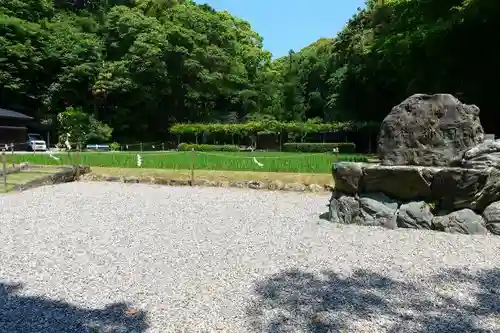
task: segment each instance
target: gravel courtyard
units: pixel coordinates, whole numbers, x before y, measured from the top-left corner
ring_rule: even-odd
[[[318,216],[326,211],[327,195],[214,188],[179,188],[132,184],[79,182],[39,188],[27,192],[0,197],[0,333],[69,332],[312,332],[500,332],[500,237],[455,235],[411,230],[385,230],[377,228],[333,225]]]

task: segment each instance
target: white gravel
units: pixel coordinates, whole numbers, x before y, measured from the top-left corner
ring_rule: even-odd
[[[180,188],[130,184],[81,182],[40,188],[0,198],[0,333],[66,332],[397,332],[500,332],[500,236],[469,236],[410,230],[393,231],[370,227],[333,225],[319,218],[329,198],[325,195],[214,188]]]

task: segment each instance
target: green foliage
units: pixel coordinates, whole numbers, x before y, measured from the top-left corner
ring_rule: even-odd
[[[111,143],[109,146],[109,150],[112,151],[116,151],[120,150],[121,145],[119,143],[115,142]]]
[[[178,150],[181,151],[193,151],[191,150],[200,151],[212,151],[231,152],[235,152],[239,151],[239,147],[235,145],[220,145],[198,144],[192,144],[182,143],[178,145]]]
[[[289,152],[296,152],[319,153],[324,153],[328,152],[333,153],[334,149],[338,149],[338,153],[343,154],[354,154],[357,146],[353,143],[285,143],[283,146],[283,150]]]
[[[297,141],[305,140],[305,134],[314,132],[357,131],[354,124],[368,122],[380,123],[394,105],[414,93],[452,93],[465,102],[476,104],[481,108],[481,120],[487,132],[498,132],[496,87],[500,84],[500,61],[495,46],[500,43],[500,0],[403,0],[367,1],[366,7],[357,11],[335,38],[323,38],[302,49],[275,60],[263,48],[262,39],[248,23],[229,14],[189,0],[118,0],[96,1],[34,0],[0,0],[0,108],[17,110],[39,119],[54,118],[70,104],[113,128],[113,140],[142,141],[163,141],[174,123],[185,123],[172,128],[178,134],[226,133],[232,135],[256,135],[260,133],[292,133]]]
[[[308,154],[249,152],[220,152],[213,154],[197,151],[195,155],[195,169],[200,170],[256,171],[267,172],[285,172],[318,173],[331,174],[332,163],[337,161],[366,162],[367,158],[361,155],[354,155],[342,154],[338,156],[330,154]],[[190,170],[193,159],[193,152],[179,152],[153,153],[141,152],[142,168],[178,170]],[[137,153],[122,152],[118,153],[102,152],[87,152],[80,154],[82,164],[92,166],[130,168],[137,168]],[[45,154],[12,155],[7,154],[7,163],[16,163],[25,162],[44,165],[53,165],[74,163],[74,157],[70,157],[66,154],[57,155],[60,160],[58,161]],[[254,162],[254,157],[264,166],[260,166]]]
[[[264,121],[230,124],[213,123],[209,124],[194,124],[181,123],[173,125],[170,129],[171,133],[180,135],[183,134],[200,134],[204,133],[219,134],[235,134],[239,135],[262,134],[270,134],[268,133],[278,134],[283,132],[304,134],[311,133],[322,133],[339,132],[354,131],[374,125],[371,123],[355,123],[351,122],[335,123],[319,123],[314,121],[300,122],[282,122],[270,120],[271,121]]]
[[[111,138],[112,130],[109,126],[99,121],[92,115],[87,114],[80,109],[76,109],[72,107],[68,107],[65,111],[58,114],[57,117],[60,133],[59,134],[59,145],[64,146],[67,139],[71,143],[82,146],[92,141],[96,142],[106,142]]]

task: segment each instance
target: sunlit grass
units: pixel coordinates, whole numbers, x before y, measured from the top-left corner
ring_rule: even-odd
[[[8,163],[13,162],[17,163],[24,162],[43,165],[65,165],[77,163],[78,158],[79,163],[91,166],[102,167],[137,168],[137,153],[142,157],[142,168],[180,170],[191,169],[193,162],[195,170],[218,170],[297,173],[331,173],[332,163],[336,161],[366,161],[366,156],[360,155],[307,154],[303,153],[255,152],[243,152],[239,153],[227,152],[148,152],[139,153],[121,152],[116,153],[108,152],[88,152],[77,155],[75,152],[70,155],[63,153],[55,155],[59,160],[54,159],[47,154],[36,154],[14,155],[8,156]]]

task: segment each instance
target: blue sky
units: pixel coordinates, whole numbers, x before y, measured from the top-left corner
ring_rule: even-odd
[[[357,7],[364,7],[364,0],[298,0],[294,1],[284,0],[195,0],[199,3],[207,3],[217,10],[227,10],[232,14],[238,17],[249,21],[253,29],[259,33],[264,39],[264,47],[273,53],[273,57],[279,57],[287,54],[290,49],[297,51],[322,37],[334,37],[352,15],[356,12]]]

